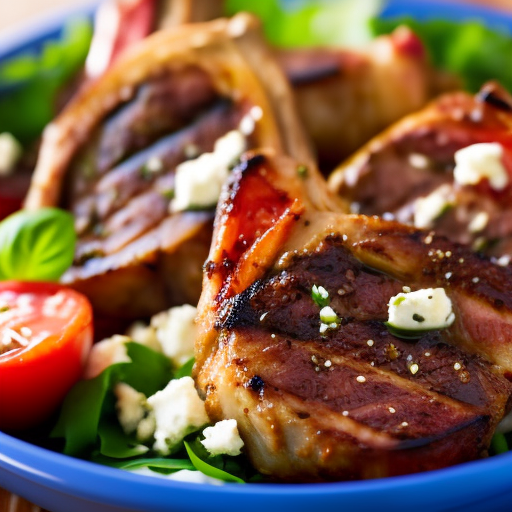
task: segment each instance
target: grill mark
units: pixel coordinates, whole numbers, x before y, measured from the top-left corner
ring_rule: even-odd
[[[184,149],[189,144],[196,144],[201,152],[212,151],[215,140],[236,126],[241,115],[234,107],[231,101],[220,99],[214,107],[198,116],[192,125],[170,134],[164,137],[145,149],[132,156],[114,168],[107,174],[101,177],[95,186],[93,191],[94,210],[99,220],[102,220],[121,208],[138,193],[141,193],[156,185],[154,178],[148,179],[142,175],[141,170],[151,157],[156,157],[162,160],[163,167],[161,173],[154,173],[157,178],[163,173],[167,176],[173,176],[175,168],[184,159]],[[91,192],[85,192],[71,208],[78,217],[91,209]],[[173,179],[167,183],[173,183]]]
[[[299,343],[276,336],[270,349],[266,349],[264,357],[253,358],[258,334],[251,330],[238,331],[238,343],[248,345],[244,352],[246,363],[264,381],[266,390],[279,390],[279,394],[293,396],[302,404],[302,408],[312,412],[317,404],[333,412],[390,435],[406,438],[423,438],[426,444],[431,438],[443,435],[447,429],[455,429],[483,416],[480,409],[439,393],[390,372],[371,367],[351,357],[331,357],[317,345]],[[333,365],[318,372],[310,357],[321,357],[324,362],[329,357]],[[408,428],[401,432],[395,431],[395,426],[407,420]],[[270,400],[267,391],[261,394],[262,399]],[[356,376],[365,376],[365,382],[356,381]],[[389,411],[390,406],[397,408],[393,413]]]

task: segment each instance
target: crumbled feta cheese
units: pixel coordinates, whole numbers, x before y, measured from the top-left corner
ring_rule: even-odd
[[[171,359],[177,366],[181,366],[194,356],[194,345],[197,334],[197,327],[195,323],[195,319],[197,314],[197,309],[190,305],[182,305],[156,315],[151,320],[151,326],[155,329],[156,337],[160,344],[165,355]]]
[[[158,352],[162,352],[162,348],[158,339],[156,335],[156,330],[153,326],[148,326],[144,323],[139,321],[134,323],[127,329],[126,334],[130,339],[138,343]]]
[[[211,455],[219,455],[223,454],[233,456],[240,455],[244,443],[239,434],[237,426],[237,421],[233,419],[219,421],[213,426],[204,429],[203,434],[206,437],[201,442]]]
[[[145,415],[147,410],[144,406],[146,402],[146,398],[144,394],[139,392],[129,385],[122,382],[117,384],[114,389],[114,393],[117,399],[116,406],[119,422],[125,433],[130,434],[136,430],[139,423]]]
[[[454,199],[452,189],[449,185],[445,184],[436,189],[427,196],[416,199],[414,206],[414,226],[418,228],[423,229],[432,227],[434,221],[443,214],[444,211],[454,203]]]
[[[508,266],[510,263],[511,259],[510,255],[504,255],[495,261],[500,266]]]
[[[155,420],[151,413],[151,409],[147,403],[146,396],[127,384],[122,382],[117,384],[114,389],[114,393],[117,399],[116,404],[116,409],[119,422],[125,433],[130,434],[136,432],[137,438],[142,442],[147,440],[152,436],[155,429]]]
[[[205,153],[195,159],[186,161],[177,166],[175,180],[175,197],[171,204],[172,211],[180,211],[192,208],[206,208],[215,206],[219,198],[222,187],[229,174],[229,169],[246,149],[246,137],[238,130],[233,130],[217,140],[212,153]]]
[[[329,306],[326,306],[321,309],[320,314],[320,319],[322,323],[324,323],[329,324],[337,321],[338,319],[337,315],[333,309]]]
[[[130,362],[131,360],[127,354],[126,347],[126,343],[131,341],[129,337],[120,335],[115,335],[110,338],[105,339],[93,345],[88,358],[84,372],[84,378],[89,379],[93,378],[100,374],[104,369],[113,364],[123,362]]]
[[[164,165],[162,159],[156,156],[152,156],[146,163],[144,167],[148,173],[157,173],[161,171],[163,169]]]
[[[388,306],[388,312],[389,316],[388,323],[392,326],[400,329],[409,330],[419,330],[440,329],[448,327],[453,323],[455,316],[452,310],[452,305],[451,301],[443,288],[428,289],[422,289],[408,293],[400,293],[390,299]]]
[[[190,433],[200,428],[209,422],[204,403],[198,395],[192,377],[184,377],[176,380],[171,380],[165,388],[147,399],[148,404],[153,408],[156,424],[154,450],[165,456]]]
[[[408,159],[411,166],[416,168],[419,169],[426,169],[428,168],[430,164],[430,160],[429,159],[426,155],[418,153],[411,153]]]
[[[0,134],[0,176],[7,176],[13,171],[14,167],[22,154],[22,148],[19,142],[9,133],[5,132]]]
[[[467,147],[460,150],[455,153],[455,159],[456,165],[454,171],[454,180],[461,185],[474,185],[480,182],[484,177],[488,179],[491,187],[496,190],[502,190],[509,183],[509,177],[502,160],[504,151],[502,146],[498,143],[479,143]]]

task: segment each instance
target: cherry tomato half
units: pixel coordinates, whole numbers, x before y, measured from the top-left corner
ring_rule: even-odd
[[[87,299],[78,292],[54,283],[5,281],[0,283],[0,429],[9,430],[25,429],[37,425],[55,411],[71,387],[80,377],[93,340],[92,309]]]

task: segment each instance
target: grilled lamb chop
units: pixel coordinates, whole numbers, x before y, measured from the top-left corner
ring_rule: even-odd
[[[306,165],[310,164],[311,156],[295,114],[287,83],[260,36],[258,24],[253,17],[242,14],[230,19],[180,27],[172,31],[155,33],[125,54],[102,78],[86,87],[45,132],[37,166],[26,202],[27,208],[60,205],[75,213],[78,241],[74,266],[63,276],[63,281],[86,294],[98,313],[127,319],[148,316],[178,303],[196,303],[200,293],[202,268],[211,240],[212,208],[177,212],[169,209],[174,188],[175,170],[180,163],[213,150],[215,141],[233,130],[246,130],[246,148],[267,147],[291,154]]]
[[[371,141],[346,162],[338,167],[329,180],[330,188],[353,204],[351,210],[370,215],[391,215],[401,222],[421,224],[457,242],[465,244],[496,258],[505,257],[499,261],[507,264],[512,254],[512,187],[510,182],[500,190],[494,189],[486,178],[475,184],[461,184],[454,180],[455,154],[460,149],[479,143],[500,143],[504,150],[503,164],[512,179],[512,98],[498,85],[489,83],[475,96],[462,92],[444,95],[420,112],[407,117]],[[417,199],[436,198],[447,203],[437,217],[433,206],[432,218],[418,214]]]
[[[248,156],[233,173],[217,209],[214,239],[207,264],[199,310],[200,335],[196,347],[196,377],[212,419],[236,418],[250,460],[259,471],[281,481],[313,481],[382,477],[439,468],[485,456],[495,427],[510,408],[512,386],[505,376],[512,372],[512,271],[495,265],[446,240],[400,224],[370,217],[329,212],[324,201],[327,196],[322,182],[310,181],[304,170],[289,158],[261,154]],[[443,287],[453,303],[455,321],[449,328],[429,331],[410,341],[394,336],[386,327],[388,301],[406,286],[413,290]],[[325,287],[339,322],[322,333],[319,307],[310,296],[313,285]]]
[[[384,129],[404,116],[420,109],[437,94],[458,87],[458,81],[432,69],[428,62],[423,44],[407,27],[400,27],[388,36],[382,36],[374,40],[365,51],[321,48],[309,49],[283,50],[279,52],[279,59],[293,87],[300,116],[313,142],[323,169],[329,171]]]

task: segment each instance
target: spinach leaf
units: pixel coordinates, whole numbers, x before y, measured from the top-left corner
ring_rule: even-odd
[[[195,358],[193,356],[190,360],[185,363],[177,370],[174,378],[177,379],[188,376],[192,376],[192,370],[195,362]]]
[[[114,381],[116,381],[121,367],[132,363],[118,363],[107,368],[99,375],[93,379],[80,381],[74,385],[64,400],[58,421],[51,433],[50,437],[65,437],[64,453],[70,455],[82,455],[96,443],[100,418],[107,392],[111,389]]]
[[[207,457],[203,455],[202,459],[195,453],[199,450],[196,444],[192,450],[191,444],[184,440],[184,444],[188,455],[194,467],[206,475],[226,482],[245,483],[242,479],[219,468],[207,462]]]
[[[140,392],[150,395],[164,387],[172,377],[170,360],[149,348],[133,342],[127,342],[127,353],[131,361],[111,365],[95,378],[78,382],[66,396],[56,425],[51,433],[51,437],[61,437],[65,439],[64,453],[77,456],[83,456],[92,450],[97,443],[101,419],[108,421],[108,416],[113,412],[108,399],[115,384],[122,381],[127,383]],[[112,443],[104,445],[113,439],[107,438],[112,431],[107,431],[107,427],[102,427],[104,448],[107,452],[106,446],[112,447]],[[114,423],[116,419],[110,418]]]
[[[113,421],[101,420],[98,429],[98,433],[100,440],[100,453],[107,457],[118,459],[130,458],[142,455],[149,451],[148,447],[133,440],[130,436],[126,435],[117,422]]]
[[[128,342],[126,346],[128,357],[132,360],[133,364],[129,364],[120,368],[119,380],[128,384],[138,391],[149,397],[165,387],[174,376],[172,374],[172,364],[166,356],[144,345],[134,342]]]
[[[93,379],[80,381],[74,385],[64,400],[58,421],[51,433],[50,437],[65,437],[64,453],[70,455],[82,455],[96,443],[100,419],[104,401],[107,393],[123,365],[127,365],[132,363],[118,363],[107,368],[99,375]]]
[[[73,261],[76,238],[73,217],[70,213],[56,208],[44,208],[34,211],[21,210],[9,216],[0,223],[0,280],[43,280],[48,281],[57,280],[69,267]]]
[[[78,71],[85,61],[92,35],[92,27],[88,20],[83,19],[72,21],[65,26],[61,40],[46,43],[41,56],[23,55],[14,57],[0,66],[0,133],[8,132],[24,143],[29,143],[39,135],[44,127],[55,115],[56,96],[61,87]]]

